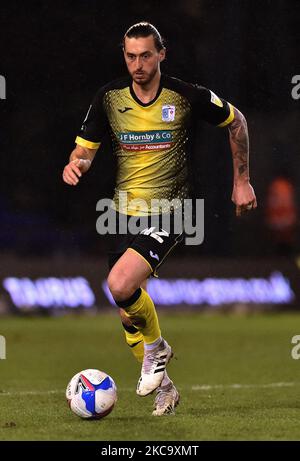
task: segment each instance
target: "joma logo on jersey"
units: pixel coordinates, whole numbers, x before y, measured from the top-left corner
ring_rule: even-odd
[[[175,117],[175,106],[173,105],[166,105],[162,106],[162,121],[169,122],[174,121]]]

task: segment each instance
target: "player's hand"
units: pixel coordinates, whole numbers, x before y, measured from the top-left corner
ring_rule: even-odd
[[[73,186],[77,185],[83,173],[85,173],[89,169],[91,165],[91,161],[87,159],[76,159],[72,161],[67,165],[66,165],[63,171],[63,180],[68,184]]]
[[[244,213],[256,208],[257,206],[257,202],[254,190],[249,181],[245,181],[240,183],[234,184],[232,196],[232,200],[236,206],[236,216],[240,216]]]

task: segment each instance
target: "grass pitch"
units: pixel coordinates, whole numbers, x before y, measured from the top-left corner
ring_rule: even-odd
[[[206,440],[300,440],[300,361],[291,358],[291,338],[300,332],[300,314],[262,314],[247,316],[189,313],[168,313],[160,312],[162,332],[173,347],[178,360],[172,360],[168,368],[170,374],[181,394],[181,401],[175,416],[152,417],[153,396],[142,398],[135,395],[135,388],[139,373],[139,368],[124,341],[122,329],[116,313],[108,313],[95,316],[70,316],[58,318],[1,318],[0,333],[7,338],[7,359],[0,361],[0,440],[145,440],[201,441]],[[74,374],[85,368],[98,368],[112,375],[118,387],[118,401],[112,413],[101,421],[82,421],[70,411],[65,400],[65,387]]]

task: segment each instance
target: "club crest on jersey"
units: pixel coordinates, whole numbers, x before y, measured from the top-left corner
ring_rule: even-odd
[[[162,106],[162,121],[169,122],[174,121],[175,117],[175,106],[171,105],[166,105]]]

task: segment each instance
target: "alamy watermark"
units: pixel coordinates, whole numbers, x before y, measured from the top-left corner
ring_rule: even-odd
[[[2,359],[6,359],[6,340],[4,336],[0,335],[0,360]]]
[[[291,95],[294,100],[296,100],[300,99],[300,75],[294,75],[292,78],[291,83],[294,85],[291,91]]]
[[[6,80],[4,76],[0,75],[0,99],[6,99]]]
[[[291,355],[294,360],[296,360],[300,359],[300,335],[294,335],[291,341],[292,344],[295,344],[291,351]]]
[[[166,199],[152,199],[149,204],[144,200],[140,198],[136,198],[132,200],[128,200],[128,194],[124,191],[120,191],[117,196],[117,204],[112,200],[107,198],[99,200],[96,205],[96,210],[102,213],[96,221],[96,229],[98,233],[102,235],[109,234],[113,235],[117,234],[128,234],[136,235],[140,233],[151,236],[161,243],[163,242],[163,238],[171,232],[177,235],[184,235],[186,245],[200,245],[204,239],[204,199],[182,199],[174,199],[170,201]]]

